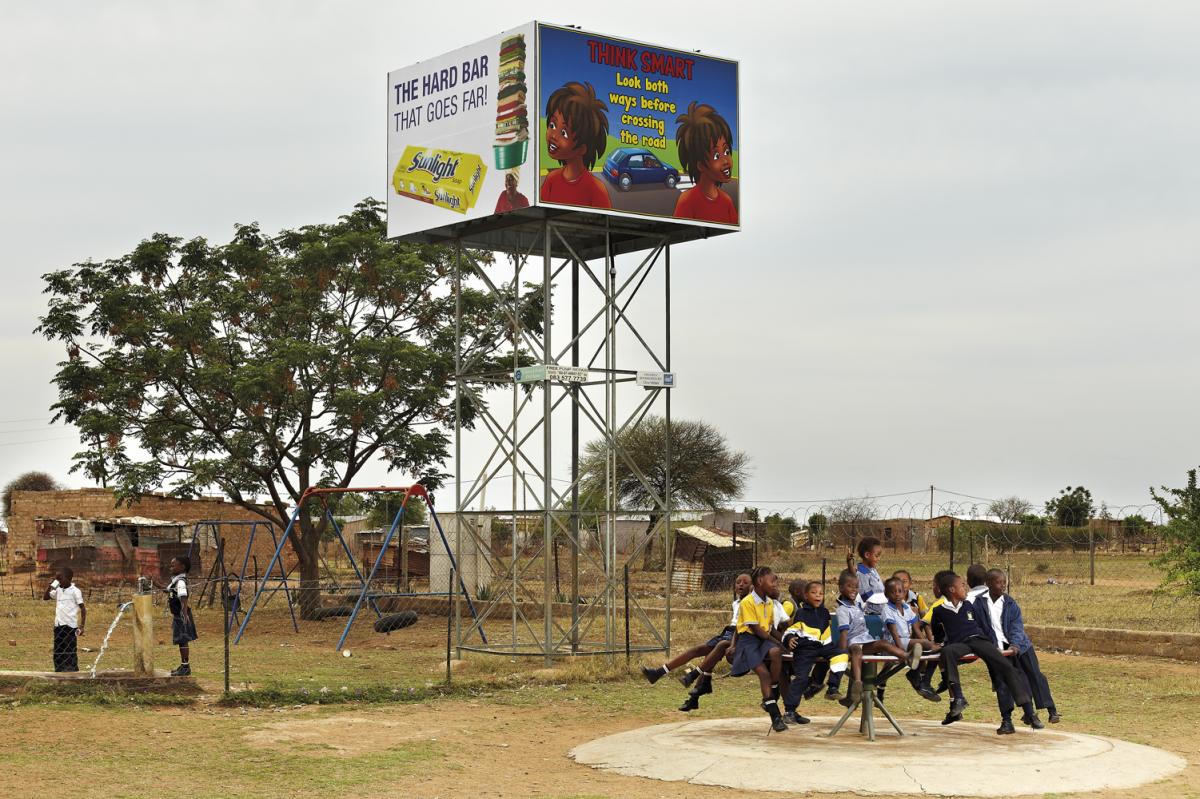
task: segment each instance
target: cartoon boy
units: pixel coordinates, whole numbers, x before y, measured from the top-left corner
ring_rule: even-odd
[[[731,197],[720,187],[732,177],[732,132],[727,122],[712,106],[694,101],[689,104],[687,112],[677,118],[676,140],[678,153],[683,166],[696,185],[681,194],[675,206],[674,216],[718,223],[738,224],[738,211]]]
[[[560,162],[561,168],[550,172],[540,188],[541,201],[581,206],[612,208],[607,188],[590,170],[606,149],[608,132],[607,105],[597,98],[592,84],[572,81],[555,90],[548,99],[546,110],[547,126],[546,140],[550,157]]]

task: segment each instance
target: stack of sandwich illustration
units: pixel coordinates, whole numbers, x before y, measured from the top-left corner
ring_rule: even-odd
[[[526,46],[523,35],[516,34],[502,40],[499,56],[499,88],[497,99],[496,137],[494,147],[495,166],[499,169],[512,169],[526,162],[529,136],[528,114],[526,104],[527,89],[525,68],[526,58]]]

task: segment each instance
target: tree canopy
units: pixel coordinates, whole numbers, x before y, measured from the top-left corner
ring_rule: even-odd
[[[1162,537],[1167,548],[1154,563],[1165,568],[1163,583],[1164,587],[1176,589],[1185,594],[1200,595],[1200,488],[1197,483],[1197,469],[1189,469],[1185,486],[1181,488],[1161,487],[1160,491],[1150,488],[1151,496],[1167,516],[1169,522],[1160,528]]]
[[[8,483],[4,488],[0,503],[2,507],[2,515],[6,517],[11,514],[11,500],[13,491],[50,491],[57,490],[63,487],[49,474],[41,471],[31,471],[22,474]]]
[[[36,331],[65,345],[69,357],[58,365],[56,418],[76,425],[88,446],[75,455],[73,469],[113,485],[126,502],[154,489],[189,497],[215,487],[254,513],[253,499],[268,497],[269,519],[281,525],[309,486],[347,487],[374,460],[435,487],[444,477],[439,467],[447,456],[454,419],[455,297],[444,287],[456,254],[449,248],[387,240],[382,203],[366,199],[336,221],[265,235],[256,224],[237,225],[229,244],[155,234],[125,255],[98,263],[88,261],[44,276],[48,307]],[[505,368],[496,355],[507,339],[494,295],[463,285],[464,358],[479,358],[480,368]],[[291,541],[299,557],[302,585],[317,579],[316,543],[320,536],[307,512],[300,515],[300,535]],[[464,399],[461,418],[470,427],[480,401],[474,393]],[[523,316],[535,327],[540,307]]]
[[[1045,512],[1058,526],[1073,527],[1086,527],[1095,510],[1090,491],[1082,486],[1076,487],[1069,486],[1059,492],[1058,496],[1045,503]]]
[[[709,423],[698,420],[671,420],[670,498],[674,508],[715,510],[741,494],[748,478],[750,459],[746,453],[732,449],[721,431]],[[665,418],[649,414],[637,425],[622,432],[618,438],[618,444],[645,478],[648,486],[641,481],[623,458],[617,457],[615,479],[617,497],[624,508],[647,511],[650,516],[649,533],[662,517],[655,509],[654,497],[667,498],[667,426]],[[580,464],[582,490],[593,496],[603,496],[605,481],[605,463],[609,451],[604,441],[596,440],[587,444]],[[646,558],[648,562],[652,545],[648,543]]]

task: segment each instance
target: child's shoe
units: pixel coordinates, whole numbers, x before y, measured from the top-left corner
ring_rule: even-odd
[[[838,690],[835,686],[829,686],[825,693],[825,699],[833,701],[838,701],[840,698],[840,694]]]
[[[712,684],[712,677],[709,673],[708,675],[702,675],[691,691],[697,696],[701,696],[713,693]]]
[[[782,732],[787,731],[787,725],[783,720],[777,701],[768,700],[764,700],[760,706],[771,716],[771,729],[776,732]]]
[[[1022,717],[1022,722],[1033,729],[1037,730],[1044,729],[1045,726],[1036,713],[1031,714],[1027,714]]]
[[[645,666],[641,666],[640,669],[643,676],[649,683],[653,685],[665,675],[666,671],[661,666],[653,669]]]
[[[699,709],[699,697],[694,694],[689,694],[689,695],[677,710],[684,712],[688,712]]]
[[[1015,733],[1015,729],[1013,724],[1011,718],[1007,717],[1002,720],[1001,726],[996,731],[998,735],[1006,735]]]
[[[940,701],[941,697],[933,691],[932,687],[922,681],[921,675],[917,672],[911,671],[907,673],[906,677],[910,684],[917,693],[925,699],[931,701],[936,702]]]
[[[686,688],[690,688],[693,683],[700,677],[701,673],[699,669],[694,667],[688,669],[680,678],[681,684]]]
[[[941,723],[945,726],[962,720],[962,713],[968,705],[966,699],[958,699],[956,698],[951,701],[949,710],[946,716]]]
[[[821,692],[823,685],[819,683],[810,683],[803,693],[803,699],[810,700],[816,696]]]
[[[789,725],[793,724],[797,724],[801,725],[810,723],[810,719],[799,714],[797,710],[791,710],[784,713],[783,718],[784,722]]]
[[[170,672],[170,676],[191,676],[190,664],[184,663]]]
[[[1049,723],[1053,724],[1057,724],[1061,721],[1061,717],[1056,710],[1052,709],[1051,708],[1048,718]]]

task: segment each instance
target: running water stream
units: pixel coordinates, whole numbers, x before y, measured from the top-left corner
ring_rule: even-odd
[[[117,614],[110,625],[101,644],[99,651],[90,671],[90,676],[94,679],[96,676],[98,664],[105,652],[112,634],[126,609],[132,605],[132,602],[127,602],[119,605]]]

